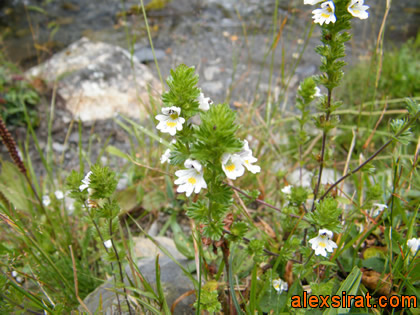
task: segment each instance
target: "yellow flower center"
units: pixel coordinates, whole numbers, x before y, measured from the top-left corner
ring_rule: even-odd
[[[326,247],[326,243],[324,242],[320,242],[319,245],[320,246],[324,248]]]
[[[232,163],[225,166],[225,168],[230,172],[234,171],[235,169],[235,165]]]
[[[168,127],[172,127],[171,128],[176,126],[177,123],[175,122],[169,122],[169,121],[166,123]]]
[[[329,14],[323,13],[320,15],[324,18],[329,18]]]
[[[248,164],[249,164],[249,160],[245,160],[245,163]]]
[[[196,179],[194,177],[190,177],[189,179],[188,177],[188,182],[193,185],[196,184]]]
[[[176,120],[178,118],[178,114],[176,113],[174,113],[170,115],[171,119]]]

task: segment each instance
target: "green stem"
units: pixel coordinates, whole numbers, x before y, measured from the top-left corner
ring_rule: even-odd
[[[319,190],[321,183],[323,169],[324,163],[324,157],[325,153],[326,141],[328,130],[324,129],[323,131],[322,140],[322,144],[320,160],[319,172],[318,177],[317,186],[315,187],[314,194],[313,202],[312,204],[311,211],[314,211],[315,205],[315,204]],[[328,89],[328,95],[326,113],[325,122],[328,123],[330,116],[331,97],[332,93],[332,89]]]

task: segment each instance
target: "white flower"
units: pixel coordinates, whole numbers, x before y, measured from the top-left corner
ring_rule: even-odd
[[[62,191],[58,190],[56,191],[55,192],[55,197],[59,200],[63,199],[64,197],[64,193]]]
[[[170,157],[170,152],[172,151],[168,148],[163,154],[160,159],[161,163],[162,164],[168,161]],[[172,144],[176,143],[176,140],[174,139],[169,143]]]
[[[279,278],[272,280],[272,284],[275,290],[280,294],[284,291],[288,291],[288,283]]]
[[[326,229],[320,229],[319,232],[318,236],[309,240],[309,244],[310,243],[313,250],[315,250],[315,255],[321,255],[325,257],[327,257],[327,251],[332,253],[334,248],[337,248],[337,244],[333,241],[329,239],[332,238],[333,234],[332,232]]]
[[[14,279],[15,278],[18,276],[18,273],[15,271],[12,271],[11,275]]]
[[[288,195],[291,194],[291,193],[293,186],[291,185],[287,185],[289,186],[285,186],[282,190],[281,188],[281,192]]]
[[[244,173],[245,169],[243,165],[243,161],[241,157],[237,154],[234,154],[224,153],[221,158],[222,168],[227,177],[234,180],[238,177],[242,176]]]
[[[82,185],[79,186],[79,190],[82,192],[87,188],[89,188],[90,182],[90,177],[92,173],[90,170],[86,175],[84,179],[82,181]]]
[[[200,93],[199,98],[198,96],[199,108],[200,109],[204,111],[210,110],[209,109],[211,104],[213,103],[210,98],[206,98],[203,93]]]
[[[18,275],[15,279],[17,283],[21,284],[23,282],[23,278],[19,276]]]
[[[371,217],[376,217],[386,208],[388,208],[387,205],[384,204],[374,203],[373,204],[374,207],[375,205],[376,209],[372,210],[371,215],[373,216]]]
[[[333,1],[327,1],[321,4],[321,8],[313,11],[312,10],[314,22],[323,25],[323,23],[329,24],[330,22],[334,23],[336,22],[336,18],[334,13],[335,9],[335,7]]]
[[[351,1],[348,7],[347,8],[348,11],[351,15],[360,19],[367,19],[369,14],[368,15],[367,9],[370,7],[366,5],[364,5],[364,0],[351,0]]]
[[[42,198],[42,204],[47,207],[48,206],[50,205],[51,201],[49,196],[48,195],[44,195]]]
[[[73,214],[75,209],[74,204],[74,202],[73,201],[67,205],[67,201],[66,199],[66,203],[67,211],[68,215],[72,215]]]
[[[414,256],[420,248],[420,239],[413,238],[409,240],[408,239],[407,244],[411,251]]]
[[[252,156],[252,152],[249,148],[248,141],[244,139],[244,144],[242,150],[237,154],[241,157],[242,161],[242,164],[246,167],[248,171],[252,172],[254,174],[259,173],[261,169],[260,166],[254,165],[251,164],[255,162],[259,159]]]
[[[178,185],[177,192],[179,193],[186,192],[186,196],[188,197],[193,193],[191,192],[199,193],[202,188],[207,188],[207,184],[204,180],[203,175],[202,165],[198,161],[187,159],[183,165],[188,169],[184,170],[179,170],[174,173],[179,178],[175,180],[174,184]]]
[[[325,0],[304,0],[304,4],[307,5],[307,4],[312,5],[314,5],[323,1]]]
[[[185,121],[185,119],[184,118],[179,116],[181,111],[181,108],[174,106],[170,107],[166,107],[162,108],[162,111],[163,115],[161,114],[155,116],[156,119],[160,121],[156,128],[162,132],[164,133],[168,133],[172,136],[175,136],[177,129],[178,131],[182,130],[182,125]]]
[[[108,249],[112,247],[112,242],[110,239],[108,240],[103,243],[106,248]]]
[[[169,159],[171,150],[169,149],[167,149],[163,154],[160,159],[161,163],[162,164],[168,161]]]
[[[321,97],[322,96],[321,91],[322,90],[318,87],[315,87],[315,92],[314,97]]]

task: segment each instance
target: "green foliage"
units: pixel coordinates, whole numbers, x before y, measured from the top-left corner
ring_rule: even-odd
[[[252,256],[255,263],[260,263],[265,260],[264,253],[264,241],[257,239],[253,239],[248,243],[247,250],[248,254]]]
[[[200,298],[200,309],[208,311],[211,314],[221,311],[221,304],[218,300],[218,298],[217,283],[210,282],[205,284],[202,288]],[[194,306],[197,310],[198,306],[198,300],[194,303]]]
[[[366,101],[370,101],[374,98],[381,99],[385,98],[390,99],[420,96],[420,80],[419,75],[420,67],[418,62],[419,58],[420,41],[409,40],[399,48],[396,47],[391,50],[386,50],[382,58],[380,78],[376,89],[376,71],[371,70],[379,62],[378,57],[372,59],[371,64],[367,61],[361,62],[353,66],[348,68],[343,84],[338,90],[340,97],[347,100],[349,104],[359,104]]]
[[[230,241],[233,242],[237,242],[242,240],[242,239],[248,231],[248,225],[244,222],[237,221],[233,223],[230,229],[231,234],[229,234],[225,237]]]
[[[198,142],[194,146],[191,151],[192,157],[200,161],[216,162],[220,161],[222,154],[227,153],[239,152],[243,145],[241,141],[236,138],[235,134],[239,127],[236,123],[236,114],[231,110],[227,104],[219,104],[210,107],[210,109],[206,112],[201,114],[201,124],[194,135]]]
[[[308,198],[308,194],[307,190],[303,187],[292,187],[290,197],[291,203],[298,206],[305,202],[306,202],[307,198]]]
[[[347,3],[343,2],[335,2],[336,11],[336,15],[341,17],[335,23],[325,24],[321,26],[322,32],[321,40],[324,45],[322,46],[318,46],[315,50],[321,57],[321,64],[320,69],[323,73],[319,76],[316,77],[316,82],[322,84],[329,90],[331,90],[338,86],[343,76],[342,68],[347,64],[345,62],[338,59],[345,57],[345,43],[351,39],[351,35],[348,33],[343,31],[350,28],[350,22],[351,17],[349,13],[347,13]],[[345,12],[344,14],[340,15],[340,12]]]
[[[368,190],[366,192],[366,199],[369,200],[379,200],[381,197],[383,193],[383,191],[381,185],[378,183],[375,184],[370,186]]]
[[[168,78],[166,82],[169,88],[170,89],[161,96],[165,107],[176,106],[181,108],[181,115],[187,120],[199,112],[198,106],[199,106],[197,99],[199,95],[200,91],[196,86],[198,82],[198,75],[196,75],[194,67],[188,67],[182,64],[174,70],[171,70],[171,74]]]
[[[325,198],[316,205],[315,211],[307,214],[307,219],[319,229],[327,229],[335,233],[339,233],[342,228],[340,220],[341,210],[338,206],[338,202],[332,198]]]
[[[208,207],[206,201],[202,200],[198,200],[197,202],[191,204],[187,209],[186,215],[198,222],[203,222],[205,219],[207,215],[208,211]]]
[[[94,190],[94,193],[90,196],[94,199],[109,198],[113,194],[115,190],[117,185],[117,181],[115,178],[115,173],[107,167],[103,167],[98,164],[96,164],[91,167],[92,174],[89,179],[90,179],[90,188]]]
[[[276,129],[284,119],[289,122],[291,117],[281,117],[278,123],[270,106],[255,102],[245,111],[239,108],[238,114],[227,104],[212,105],[208,111],[199,110],[197,79],[194,69],[183,65],[172,71],[167,81],[169,89],[162,97],[162,106],[179,106],[185,122],[175,136],[176,144],[163,141],[170,149],[170,163],[165,172],[188,168],[184,164],[187,159],[197,160],[203,168],[195,167],[197,174],[201,172],[207,186],[191,198],[184,195],[175,196],[174,177],[156,170],[156,149],[145,144],[161,140],[156,133],[134,123],[136,129],[126,128],[138,142],[138,147],[132,142],[132,156],[109,146],[106,152],[128,161],[137,160],[128,169],[131,186],[119,196],[128,212],[123,212],[115,197],[116,175],[111,169],[96,164],[91,167],[92,174],[87,179],[83,164],[80,172],[62,173],[58,170],[50,177],[37,182],[30,159],[28,163],[28,179],[12,164],[2,162],[0,180],[0,225],[6,227],[0,237],[0,313],[68,313],[80,306],[76,298],[74,272],[78,275],[78,293],[82,299],[104,279],[112,275],[118,288],[123,288],[127,280],[125,271],[131,269],[140,281],[130,283],[129,294],[141,304],[134,313],[170,313],[166,300],[166,288],[156,259],[156,290],[149,285],[135,264],[128,266],[136,257],[131,257],[133,240],[124,237],[138,234],[144,224],[162,209],[166,220],[159,234],[163,235],[170,228],[178,251],[191,259],[200,254],[200,280],[206,283],[201,289],[194,277],[179,264],[197,288],[195,308],[214,314],[234,306],[238,313],[319,313],[324,310],[290,309],[291,295],[299,295],[310,286],[312,294],[325,296],[343,290],[348,294],[366,293],[361,284],[361,271],[355,266],[368,268],[391,275],[397,294],[415,294],[418,290],[418,264],[407,245],[407,239],[417,236],[419,184],[417,151],[407,151],[407,145],[417,139],[419,105],[413,100],[407,100],[408,117],[401,116],[387,124],[388,132],[375,128],[373,133],[385,143],[391,130],[400,143],[395,151],[390,141],[393,157],[375,161],[376,172],[368,171],[369,164],[346,177],[346,181],[354,181],[351,194],[336,185],[333,197],[318,201],[329,186],[321,184],[314,193],[295,184],[285,202],[285,194],[279,193],[286,174],[296,169],[298,163],[274,172],[275,164],[295,158],[304,169],[312,171],[315,167],[310,155],[316,156],[321,140],[310,130],[314,125],[322,131],[325,158],[315,161],[326,168],[329,161],[339,173],[346,167],[350,173],[359,165],[358,155],[371,156],[374,145],[358,150],[360,139],[371,126],[362,121],[354,136],[356,147],[337,144],[337,137],[345,130],[333,112],[343,104],[332,99],[332,91],[341,83],[345,43],[349,40],[350,15],[347,11],[348,0],[335,0],[337,22],[322,26],[322,45],[315,50],[321,55],[321,76],[304,79],[297,92],[296,107],[300,113],[291,129]],[[265,170],[258,181],[252,176],[242,178],[234,184],[247,209],[234,200],[231,185],[222,168],[221,157],[224,153],[245,153],[238,132],[252,134]],[[339,247],[325,257],[316,254],[307,241],[321,228],[333,231]],[[366,215],[373,202],[387,202],[388,208],[379,219]],[[293,282],[288,291],[277,292],[272,283],[279,278]],[[59,188],[65,177],[68,194],[63,200],[56,199],[53,189]],[[184,228],[189,226],[182,213],[183,209],[197,230],[188,235],[180,230],[178,219]],[[16,269],[25,279],[25,285],[20,286],[8,276]],[[214,250],[223,242],[222,249],[212,251],[201,244],[202,237],[212,238]],[[289,130],[288,151],[276,136]],[[66,203],[70,197],[76,200],[76,212],[70,216]],[[316,84],[323,84],[329,93],[323,96],[316,96]],[[266,116],[263,125],[255,125],[259,117],[265,110]],[[41,206],[42,194],[51,198],[49,205]],[[330,310],[325,313],[345,313],[350,309]],[[80,161],[87,157],[80,143]],[[122,309],[126,311],[123,293],[119,298]],[[345,86],[347,90],[360,80],[354,80]],[[327,134],[333,127],[338,129],[331,137]],[[314,199],[314,210],[306,206]],[[248,129],[240,131],[241,120]],[[80,191],[81,180],[88,188]],[[370,243],[373,235],[377,243],[372,247]],[[151,107],[155,109],[158,102],[153,102]],[[136,131],[146,134],[143,139]]]
[[[0,52],[0,115],[7,125],[26,125],[26,115],[28,116],[29,122],[33,125],[37,125],[39,120],[36,105],[40,102],[40,97],[36,90],[31,86],[29,82],[20,75],[17,75],[4,59]]]
[[[82,181],[84,177],[84,175],[74,170],[72,170],[70,174],[68,176],[66,180],[66,188],[69,192],[69,196],[72,198],[76,199],[80,197],[80,190],[79,188],[82,183]]]
[[[296,237],[291,238],[293,239],[288,240],[282,245],[278,254],[279,256],[280,262],[285,263],[291,259],[292,259],[296,251],[296,247],[297,249],[302,241]]]
[[[248,206],[249,205],[254,202],[259,197],[260,193],[260,191],[256,189],[252,190],[247,190],[243,191],[248,195],[240,195],[241,199],[243,200],[244,204]]]
[[[395,119],[391,121],[391,128],[393,132],[396,136],[395,139],[399,142],[404,145],[408,145],[410,143],[411,139],[411,135],[410,128],[403,130],[407,122],[406,120],[402,119]]]

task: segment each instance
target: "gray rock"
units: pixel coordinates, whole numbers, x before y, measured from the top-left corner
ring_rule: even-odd
[[[166,256],[147,238],[132,238],[136,245],[134,250],[136,257],[144,257],[138,261],[137,265],[142,275],[156,291],[156,272],[155,265],[156,255],[159,253],[160,279],[166,300],[169,307],[171,307],[175,300],[187,292],[194,290],[193,284],[189,278],[182,270],[179,265]],[[114,280],[111,278],[86,297],[84,302],[90,312],[94,313],[101,308],[103,314],[119,314],[118,303],[115,292]],[[188,270],[188,265],[195,263],[185,258],[176,250],[173,240],[165,237],[156,237],[155,239],[173,255],[182,266]],[[174,314],[194,314],[192,306],[195,300],[195,295],[193,294],[179,301],[176,307]],[[130,281],[134,280],[130,266],[125,266],[125,285],[130,286]],[[123,309],[126,309],[124,298],[123,291],[119,289],[120,295],[120,302]],[[80,306],[78,310],[82,312],[86,310]],[[140,278],[136,277],[137,283]],[[123,313],[128,315],[128,312]]]
[[[162,257],[166,255],[149,239],[145,237],[133,237],[134,245],[134,252],[137,257],[156,257],[157,253]],[[174,241],[170,238],[162,236],[158,236],[153,238],[160,246],[164,248],[176,259],[183,259],[184,257],[176,248]]]
[[[216,66],[211,66],[204,69],[204,75],[205,79],[209,81],[213,80],[214,76],[219,73],[220,73],[220,68]]]
[[[175,300],[185,293],[194,289],[192,282],[184,273],[179,266],[168,257],[163,257],[159,259],[160,271],[160,280],[168,306],[171,307]],[[102,310],[103,314],[119,314],[118,303],[114,287],[114,280],[110,279],[85,298],[84,302],[90,312],[94,313],[98,310]],[[156,290],[156,279],[155,258],[147,258],[138,262],[138,267],[141,273],[151,286]],[[174,314],[195,314],[191,307],[195,299],[195,295],[190,295],[179,302],[176,307]],[[130,267],[126,265],[125,272],[126,270],[125,285],[130,286],[127,276],[134,281]],[[120,294],[119,299],[123,309],[127,309],[124,300],[123,291],[119,289]],[[184,266],[191,262],[187,259],[183,259],[178,262]],[[79,311],[84,311],[83,307],[79,307]],[[139,279],[137,276],[136,280],[138,283]],[[129,312],[123,312],[125,315]]]
[[[69,141],[74,143],[78,143],[79,141],[79,136],[78,132],[73,132],[69,137]]]
[[[59,80],[57,93],[64,99],[67,110],[71,112],[76,119],[80,118],[83,122],[100,120],[112,118],[116,113],[121,113],[134,118],[142,118],[142,113],[146,112],[142,104],[149,104],[149,92],[161,90],[161,85],[146,66],[140,63],[137,58],[133,55],[133,65],[131,65],[131,56],[127,51],[117,46],[99,42],[95,43],[83,37],[63,51],[56,54],[50,59],[38,66],[32,68],[27,71],[27,76],[40,76],[50,81]]]
[[[59,142],[53,142],[52,145],[53,150],[56,152],[61,153],[65,151],[66,149],[66,145],[58,143]]]
[[[204,93],[205,95],[209,94],[210,95],[218,94],[224,92],[223,89],[223,83],[220,81],[216,81],[214,82],[206,82],[202,84],[202,88],[203,92],[208,92],[206,93],[208,94]]]
[[[134,50],[134,55],[139,61],[143,63],[152,62],[154,61],[154,58],[153,53],[151,48],[143,47]],[[164,51],[159,49],[155,49],[155,53],[157,61],[158,60],[163,59],[166,55]]]

